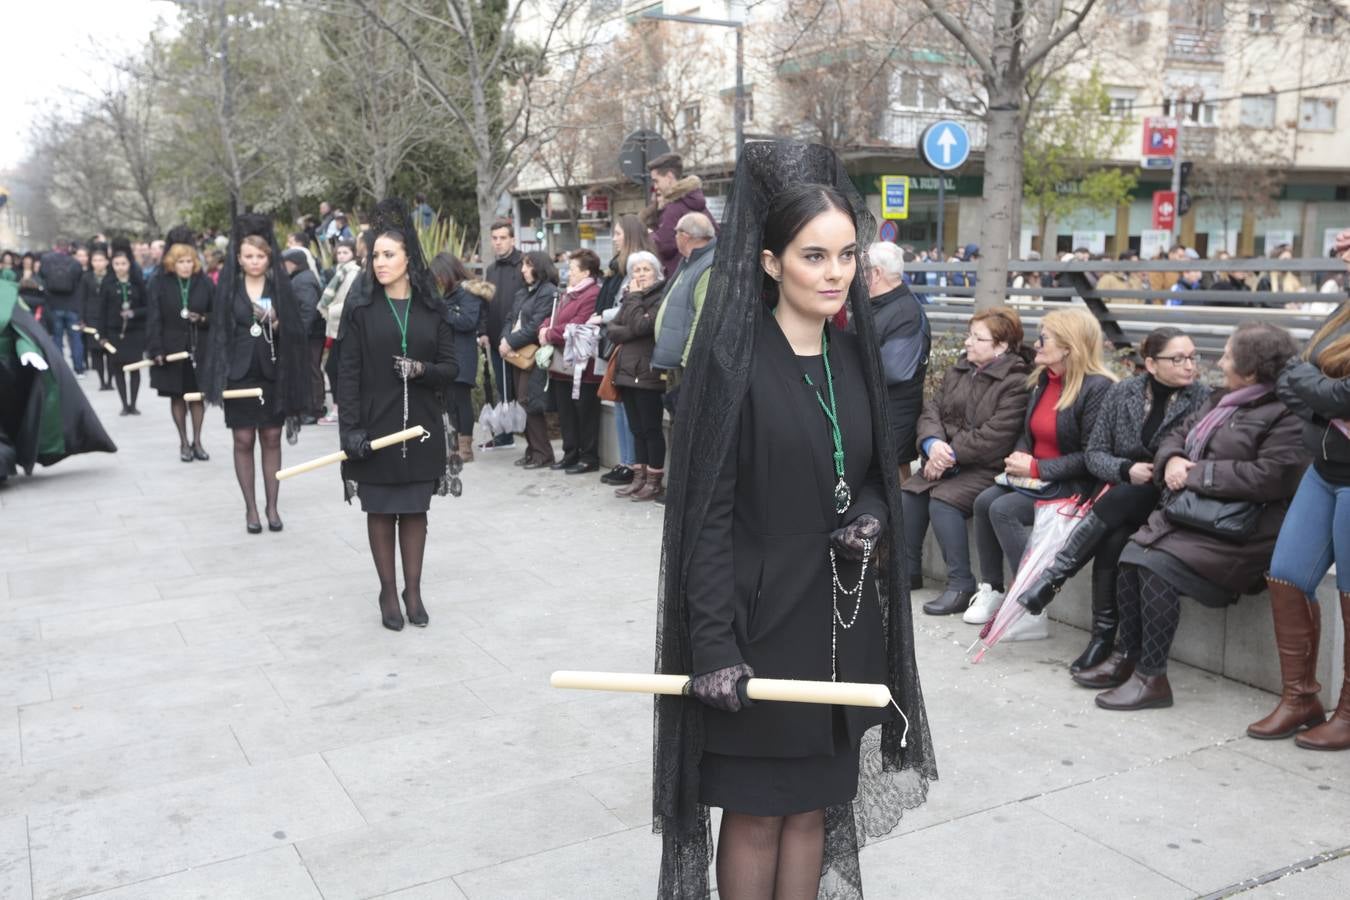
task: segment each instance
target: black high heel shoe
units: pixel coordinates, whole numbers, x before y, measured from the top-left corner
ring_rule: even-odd
[[[191,448],[186,445],[180,448],[180,460],[185,463],[189,463],[193,461],[194,457]]]
[[[210,458],[208,453],[198,444],[191,448],[194,459],[201,461],[208,461]]]
[[[429,620],[424,604],[421,604],[421,608],[419,612],[408,611],[408,622],[416,627],[423,628],[427,627]],[[406,590],[401,593],[406,608],[407,605]]]
[[[262,533],[262,527],[261,523],[246,522],[246,529],[248,533],[256,535]]]
[[[381,613],[381,621],[384,628],[395,632],[402,631],[404,627],[404,619],[401,611],[396,608],[393,612],[386,611],[382,602],[382,597],[377,599]]]
[[[268,530],[271,532],[282,532],[284,524],[279,518],[275,520],[268,519]]]

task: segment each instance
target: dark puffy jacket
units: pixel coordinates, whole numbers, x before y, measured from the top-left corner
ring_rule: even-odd
[[[1285,514],[1309,460],[1301,441],[1302,423],[1277,397],[1273,390],[1238,407],[1223,427],[1217,429],[1187,478],[1187,487],[1200,495],[1228,500],[1244,500],[1266,504],[1254,534],[1239,547],[1228,541],[1170,523],[1160,506],[1143,525],[1130,540],[1150,552],[1161,551],[1179,560],[1203,579],[1230,594],[1255,593],[1265,589],[1264,579]],[[1218,403],[1219,394],[1163,439],[1155,459],[1155,480],[1162,486],[1167,462],[1175,456],[1184,456],[1186,434]]]
[[[931,329],[925,313],[907,285],[902,285],[872,300],[872,307],[880,348],[880,354],[888,391],[892,434],[899,462],[906,463],[916,458],[917,420],[923,407],[923,392],[931,346]]]
[[[1171,393],[1161,424],[1147,445],[1142,441],[1142,429],[1152,404],[1149,374],[1142,374],[1109,387],[1088,442],[1086,460],[1088,472],[1096,479],[1112,484],[1127,483],[1129,469],[1134,463],[1152,461],[1162,440],[1169,432],[1206,402],[1212,391],[1198,382]]]
[[[1329,482],[1340,485],[1350,485],[1350,439],[1331,423],[1332,419],[1350,420],[1350,377],[1335,378],[1325,375],[1316,363],[1296,358],[1288,364],[1279,379],[1277,389],[1280,399],[1306,423],[1303,430],[1304,445],[1312,456],[1314,469]],[[1339,327],[1316,343],[1309,355],[1313,359],[1335,341],[1350,335],[1350,318]],[[1331,318],[1340,314],[1339,309]]]
[[[503,335],[511,348],[517,349],[537,343],[539,328],[551,316],[558,291],[557,286],[546,280],[520,289],[515,296],[503,326]]]
[[[609,364],[617,366],[613,381],[618,387],[652,390],[664,390],[664,384],[658,372],[652,369],[652,357],[655,347],[654,323],[663,298],[667,282],[659,282],[642,292],[632,291],[625,295],[615,318],[609,325],[609,337],[618,347]]]
[[[1010,351],[982,368],[977,368],[963,355],[944,376],[940,390],[926,402],[917,424],[917,442],[920,446],[931,437],[949,443],[955,453],[958,468],[955,474],[932,483],[917,473],[903,483],[902,489],[912,493],[930,492],[932,497],[957,508],[969,515],[978,494],[993,484],[994,477],[1004,470],[1004,459],[1014,448],[1022,429],[1029,390],[1026,381],[1031,368],[1021,355]]]
[[[1052,482],[1076,482],[1083,486],[1092,479],[1087,466],[1087,442],[1095,427],[1105,396],[1114,383],[1111,378],[1098,374],[1085,375],[1077,397],[1069,408],[1058,410],[1056,417],[1056,436],[1060,457],[1037,461],[1038,478]],[[1033,445],[1030,427],[1033,412],[1048,383],[1048,371],[1043,371],[1026,405],[1022,434],[1015,449],[1030,453]]]
[[[80,313],[82,309],[82,299],[81,282],[84,273],[78,262],[68,254],[57,251],[50,251],[41,255],[41,271],[44,288],[46,292],[46,305],[48,309]]]
[[[478,368],[476,364],[478,353],[476,343],[482,307],[493,299],[495,289],[489,282],[479,279],[470,279],[459,285],[445,300],[446,319],[454,333],[455,356],[458,368],[455,383],[472,386],[476,383]]]
[[[290,249],[281,254],[284,260],[300,267],[290,277],[290,285],[292,293],[299,307],[302,330],[303,334],[310,338],[323,336],[327,322],[319,315],[318,306],[322,294],[323,288],[314,272],[308,267],[308,257],[304,251],[299,249]]]
[[[663,274],[668,280],[682,260],[676,243],[675,232],[679,220],[688,213],[699,212],[706,214],[716,233],[717,224],[713,216],[709,213],[701,182],[697,176],[686,176],[675,183],[669,194],[661,199],[659,206],[659,220],[651,236],[664,270]]]
[[[498,345],[504,332],[512,327],[515,315],[508,315],[509,311],[503,308],[525,285],[521,267],[523,253],[517,248],[504,258],[496,259],[485,268],[484,279],[493,285],[496,302],[486,304],[486,333],[494,347]]]

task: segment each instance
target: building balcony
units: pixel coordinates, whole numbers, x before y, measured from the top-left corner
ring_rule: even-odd
[[[1220,30],[1172,24],[1169,29],[1167,55],[1168,61],[1198,64],[1223,64],[1222,37]]]
[[[970,135],[972,151],[984,151],[987,131],[983,121],[968,114],[949,110],[907,110],[889,111],[883,115],[880,138],[885,142],[898,147],[916,148],[922,133],[928,126],[942,119],[949,119],[964,125]]]

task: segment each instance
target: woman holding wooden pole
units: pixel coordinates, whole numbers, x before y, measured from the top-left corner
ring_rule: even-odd
[[[251,535],[263,532],[256,504],[255,445],[260,443],[268,530],[278,533],[284,527],[278,511],[279,482],[276,476],[281,464],[281,438],[283,425],[292,444],[299,432],[299,416],[309,409],[309,353],[301,323],[299,307],[290,290],[289,279],[281,264],[271,221],[257,214],[239,215],[232,228],[230,251],[222,270],[212,309],[209,348],[202,374],[207,401],[223,405],[227,427],[232,430],[235,471],[245,503],[246,529]],[[262,388],[262,404],[255,398],[224,399],[223,391]]]
[[[337,390],[341,447],[349,459],[341,465],[346,499],[357,495],[367,516],[368,540],[380,584],[379,605],[383,627],[399,632],[404,626],[395,571],[395,547],[399,548],[404,578],[403,602],[409,623],[422,628],[430,621],[421,594],[421,574],[427,534],[427,514],[432,493],[450,493],[459,458],[449,448],[443,394],[458,373],[454,348],[454,334],[443,313],[442,303],[410,218],[401,201],[385,199],[375,209],[369,232],[371,238],[366,271],[348,297],[338,340],[339,352]],[[427,429],[427,438],[373,450],[370,439],[418,425]]]
[[[136,405],[142,374],[136,370],[126,373],[123,366],[141,361],[145,350],[147,304],[145,287],[129,243],[124,240],[114,240],[109,264],[112,272],[105,276],[100,290],[102,315],[99,327],[103,336],[113,341],[118,350],[109,361],[114,383],[122,403],[121,416],[140,415]]]
[[[656,698],[654,822],[664,839],[659,897],[703,898],[708,892],[709,806],[723,809],[716,858],[718,895],[729,900],[804,900],[821,896],[862,896],[856,852],[860,837],[890,832],[905,809],[919,804],[936,773],[914,658],[907,578],[903,578],[898,482],[878,343],[858,256],[871,238],[871,218],[833,153],[822,147],[767,142],[747,144],[737,167],[709,293],[720,301],[705,306],[682,389],[681,408],[699,413],[675,416],[657,640],[658,674],[692,674],[688,696]],[[746,702],[750,678],[884,684],[898,705],[882,708],[794,703]],[[847,301],[852,311],[852,334],[828,324]]]
[[[161,269],[149,283],[146,354],[156,362],[150,373],[150,383],[160,396],[169,398],[171,413],[180,441],[180,460],[186,463],[210,458],[200,442],[206,407],[203,402],[186,400],[184,396],[198,391],[196,372],[199,353],[205,350],[205,334],[213,298],[213,286],[203,273],[191,230],[183,225],[169,230]],[[169,364],[165,356],[187,350],[190,358]],[[189,445],[187,433],[187,419],[191,412],[193,438]]]

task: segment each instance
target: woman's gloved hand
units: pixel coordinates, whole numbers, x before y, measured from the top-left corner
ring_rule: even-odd
[[[729,712],[738,712],[745,706],[752,705],[750,700],[744,696],[742,683],[753,677],[754,673],[751,667],[743,662],[704,674],[692,676],[687,691],[709,707]]]
[[[367,459],[372,455],[373,451],[367,431],[359,429],[354,429],[345,433],[342,438],[342,450],[346,453],[349,460],[357,461]]]
[[[394,356],[395,373],[401,379],[406,379],[413,380],[421,377],[425,370],[425,363],[402,356]]]
[[[875,516],[864,514],[848,525],[833,532],[831,536],[831,541],[838,554],[849,560],[861,560],[865,554],[865,550],[875,551],[877,542],[881,534],[881,523]]]

